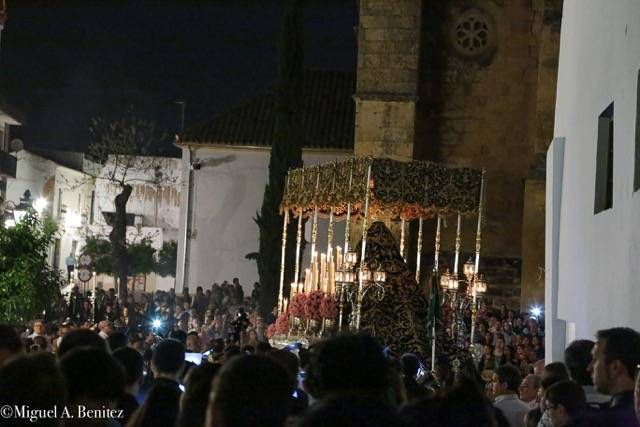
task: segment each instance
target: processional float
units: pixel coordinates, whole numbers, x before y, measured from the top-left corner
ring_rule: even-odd
[[[479,273],[479,266],[485,185],[485,170],[451,167],[427,161],[402,162],[389,159],[363,157],[289,170],[281,208],[284,215],[278,300],[278,319],[270,328],[271,342],[278,347],[293,342],[309,343],[335,333],[360,330],[363,299],[370,298],[375,302],[384,299],[386,274],[382,269],[370,269],[364,264],[367,247],[367,230],[372,218],[400,224],[399,250],[406,263],[407,257],[406,227],[411,220],[418,220],[415,281],[420,284],[423,231],[424,220],[436,218],[436,228],[433,273],[448,299],[446,303],[452,314],[447,331],[459,346],[464,345],[464,314],[470,306],[471,312],[470,343],[474,342],[477,297],[486,291],[486,283]],[[439,273],[441,230],[443,222],[452,215],[457,218],[454,261],[451,272]],[[463,267],[465,280],[457,274],[461,249],[461,218],[477,216],[477,227],[475,245],[475,260],[468,260]],[[297,221],[294,277],[287,293],[284,284],[287,235],[287,227],[292,218]],[[311,221],[310,263],[303,271],[301,251],[306,219]],[[318,223],[319,219],[328,220],[326,252],[318,253],[317,243]],[[335,245],[334,223],[346,220],[343,246]],[[356,224],[360,227],[360,257],[351,247],[351,231]],[[431,320],[432,342],[432,361],[435,357],[436,317]]]

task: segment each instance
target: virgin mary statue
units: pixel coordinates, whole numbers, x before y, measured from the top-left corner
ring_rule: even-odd
[[[392,351],[401,354],[408,352],[412,352],[424,355],[429,354],[428,345],[429,340],[427,324],[428,318],[428,305],[424,290],[420,289],[412,272],[402,258],[393,235],[383,222],[374,222],[367,231],[365,262],[369,269],[374,270],[378,269],[386,272],[386,279],[384,283],[384,298],[378,303],[372,297],[372,292],[368,292],[363,301],[361,312],[361,329],[376,337],[382,345],[390,347]],[[360,257],[362,241],[357,246],[357,252]]]

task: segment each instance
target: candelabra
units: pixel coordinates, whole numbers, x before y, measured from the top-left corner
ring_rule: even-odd
[[[343,263],[336,273],[336,291],[334,297],[339,305],[338,331],[341,331],[344,320],[345,309],[349,303],[351,308],[351,312],[349,324],[352,330],[358,330],[358,326],[355,319],[359,318],[364,298],[371,293],[373,302],[377,303],[381,302],[384,298],[385,293],[384,284],[386,280],[386,272],[377,266],[371,269],[367,267],[361,268],[356,268],[357,260],[357,252],[350,251],[345,254]],[[363,286],[358,286],[361,281]]]
[[[447,270],[441,276],[440,281],[440,285],[445,293],[449,296],[452,312],[451,331],[451,336],[459,347],[464,347],[465,331],[465,326],[464,317],[467,309],[471,307],[471,322],[470,343],[473,344],[475,329],[475,324],[478,302],[477,297],[484,295],[487,289],[487,284],[484,278],[481,274],[477,274],[473,260],[469,259],[463,266],[463,270],[466,280],[459,278],[456,273],[451,273]],[[465,284],[467,288],[461,292],[460,284]]]

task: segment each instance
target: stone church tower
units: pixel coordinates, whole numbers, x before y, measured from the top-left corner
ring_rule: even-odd
[[[487,168],[487,198],[480,269],[489,280],[489,292],[497,301],[526,308],[530,303],[544,303],[544,157],[552,137],[562,0],[359,0],[358,57],[356,103],[355,156],[369,155],[405,160],[432,160],[452,165]],[[455,232],[452,220],[442,236],[444,253],[440,262],[445,266],[451,266],[451,253]],[[434,227],[431,223],[424,236],[423,272],[430,267]],[[475,238],[474,221],[468,220],[463,229],[463,251],[473,252]]]

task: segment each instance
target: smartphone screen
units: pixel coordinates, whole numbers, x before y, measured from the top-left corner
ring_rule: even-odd
[[[203,357],[202,353],[194,353],[186,352],[185,355],[185,361],[191,362],[197,365],[199,365],[202,363],[202,359]]]

